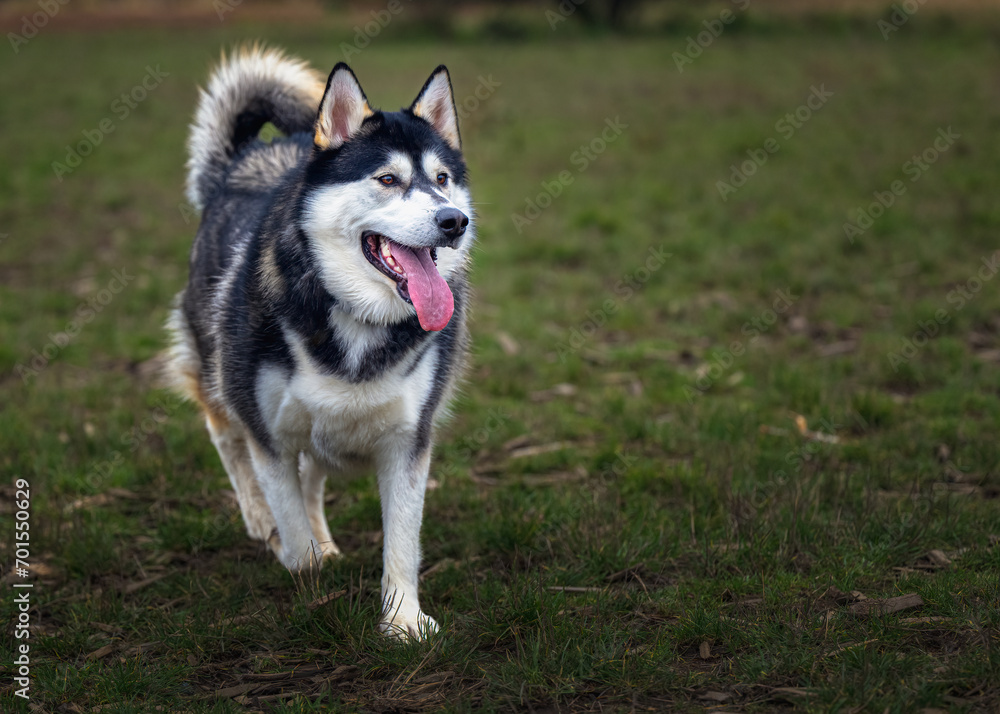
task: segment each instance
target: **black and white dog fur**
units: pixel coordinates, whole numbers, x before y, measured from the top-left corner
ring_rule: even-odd
[[[463,368],[467,344],[467,262],[474,235],[473,214],[449,74],[443,66],[434,71],[411,106],[396,113],[372,109],[351,68],[340,62],[325,84],[310,68],[273,50],[250,48],[224,59],[201,95],[189,142],[187,196],[203,215],[191,255],[189,284],[179,296],[169,324],[173,339],[168,366],[179,389],[203,407],[209,432],[238,498],[249,536],[266,542],[283,565],[294,572],[318,566],[323,559],[339,555],[325,518],[323,490],[326,479],[374,466],[381,498],[384,536],[381,632],[398,637],[424,638],[438,627],[422,610],[418,599],[419,537],[436,420],[442,414]],[[285,134],[268,144],[256,136],[267,121]]]

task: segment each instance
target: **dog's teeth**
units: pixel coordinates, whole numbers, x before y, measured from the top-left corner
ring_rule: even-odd
[[[388,259],[391,258],[391,251],[389,245],[387,241],[382,241],[381,246],[381,254]]]
[[[398,264],[394,258],[390,255],[385,257],[385,261],[388,266],[398,274],[403,274],[404,272],[402,268]]]

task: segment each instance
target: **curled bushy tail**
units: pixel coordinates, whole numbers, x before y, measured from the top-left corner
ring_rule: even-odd
[[[186,194],[191,204],[200,211],[222,185],[226,169],[232,158],[243,144],[253,139],[267,121],[286,134],[312,130],[324,89],[323,79],[302,61],[289,58],[279,51],[255,45],[237,50],[223,60],[213,73],[206,89],[201,90],[198,106],[188,142],[189,153]]]

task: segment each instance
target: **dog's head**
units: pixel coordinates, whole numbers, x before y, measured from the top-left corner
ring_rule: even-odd
[[[340,62],[329,77],[315,126],[314,153],[307,170],[302,223],[328,289],[357,319],[376,324],[391,324],[410,318],[415,311],[423,330],[436,331],[447,326],[455,306],[447,278],[464,267],[474,235],[473,216],[449,73],[443,65],[434,71],[410,107],[394,113],[372,109],[352,70]]]

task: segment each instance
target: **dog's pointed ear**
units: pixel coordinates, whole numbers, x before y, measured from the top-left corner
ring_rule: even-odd
[[[431,75],[423,87],[410,109],[414,115],[427,121],[445,140],[454,150],[461,150],[461,144],[457,115],[449,73],[445,65],[440,65]]]
[[[325,92],[321,102],[315,128],[314,143],[320,149],[336,149],[356,133],[365,119],[374,114],[368,103],[366,96],[353,72],[347,64],[340,62],[333,69],[328,79]]]

